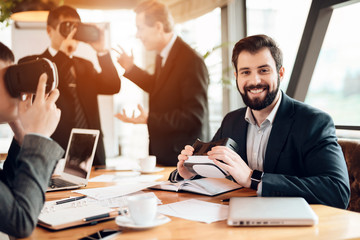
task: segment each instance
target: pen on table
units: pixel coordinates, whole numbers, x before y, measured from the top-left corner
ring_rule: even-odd
[[[112,212],[101,214],[85,218],[82,220],[86,222],[99,219],[109,217],[115,216],[114,217],[118,215],[121,215],[121,211],[112,211]]]
[[[75,201],[86,198],[87,196],[84,195],[84,196],[75,197],[67,199],[61,200],[56,202],[56,205],[62,204]]]

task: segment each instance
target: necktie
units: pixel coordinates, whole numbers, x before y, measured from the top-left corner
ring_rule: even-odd
[[[79,128],[88,128],[88,125],[84,111],[79,99],[77,91],[77,86],[75,76],[75,71],[73,66],[72,66],[69,71],[66,78],[69,89],[70,92],[73,98],[74,112],[75,116],[74,117],[74,123],[75,123],[74,127]]]
[[[162,65],[162,58],[158,53],[156,56],[155,71],[155,75],[157,80],[158,79],[161,71]]]

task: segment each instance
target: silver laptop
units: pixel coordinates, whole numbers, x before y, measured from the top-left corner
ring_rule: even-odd
[[[303,198],[295,197],[234,197],[230,199],[229,208],[229,212],[227,224],[231,226],[290,226],[310,226],[318,223],[318,217],[314,212],[309,205]]]
[[[61,174],[57,176],[53,175],[49,183],[47,191],[51,191],[67,189],[73,189],[81,187],[87,185],[90,174],[95,153],[99,136],[99,130],[83,129],[78,129],[74,128],[71,132],[65,156],[65,162],[62,166]],[[62,163],[59,161],[58,165]],[[58,168],[59,166],[55,167]]]

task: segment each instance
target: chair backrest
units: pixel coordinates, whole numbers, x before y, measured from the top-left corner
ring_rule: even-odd
[[[342,149],[347,165],[349,175],[351,195],[348,210],[360,212],[360,140],[348,139],[339,139],[338,142]]]

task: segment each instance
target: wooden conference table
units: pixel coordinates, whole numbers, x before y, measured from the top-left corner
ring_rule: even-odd
[[[319,224],[311,227],[228,227],[225,220],[209,224],[187,220],[170,216],[171,221],[163,225],[151,229],[143,230],[123,229],[122,233],[113,239],[156,240],[164,239],[168,240],[172,239],[185,240],[195,239],[200,240],[204,239],[208,240],[213,239],[237,239],[307,239],[360,239],[360,213],[339,209],[322,205],[310,205],[319,217]],[[78,239],[104,229],[119,229],[114,220],[112,220],[89,226],[84,226],[58,231],[50,231],[40,227],[37,227],[28,239],[35,239],[39,240],[46,239]],[[255,196],[255,191],[247,189],[242,189],[214,197],[210,197],[187,193],[180,193],[152,190],[164,204],[195,198],[199,200],[225,204],[220,200],[235,196]],[[70,191],[59,191],[46,194],[47,200],[54,200],[63,198],[76,196],[77,194]],[[90,182],[87,188],[111,186],[117,183],[100,183]],[[97,176],[103,174],[114,174],[114,171],[104,170],[92,171],[91,177]],[[163,174],[164,176],[162,180],[166,180],[168,175],[174,168],[165,167],[165,170],[156,174]]]

